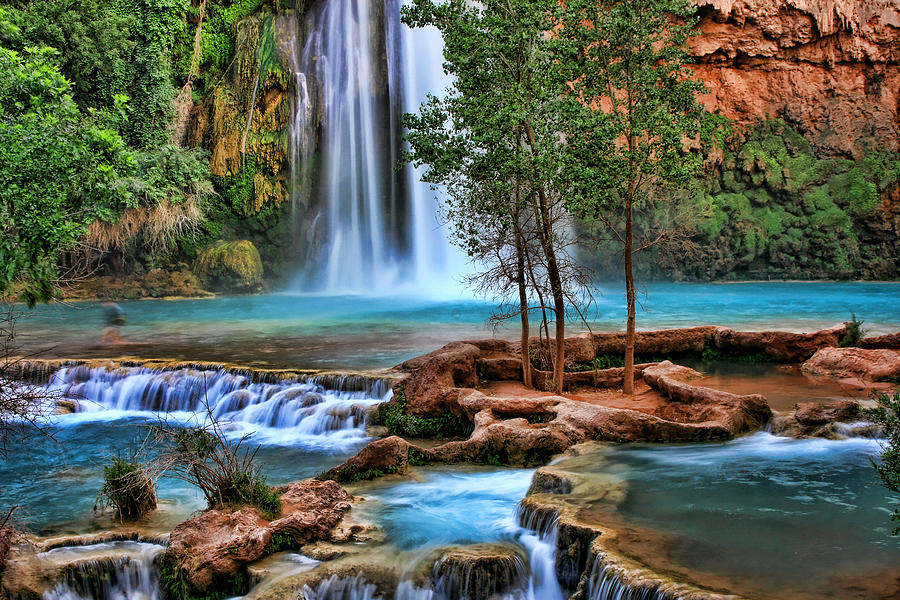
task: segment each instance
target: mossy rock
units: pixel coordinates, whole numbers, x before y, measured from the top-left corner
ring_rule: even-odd
[[[206,281],[207,285],[219,291],[250,292],[260,291],[262,287],[263,268],[259,252],[253,243],[249,241],[243,240],[223,243],[201,250],[194,265],[194,269],[200,278]]]

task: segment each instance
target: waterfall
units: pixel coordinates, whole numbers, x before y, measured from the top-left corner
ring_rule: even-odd
[[[333,575],[312,588],[306,585],[299,591],[298,600],[381,600],[381,597],[376,595],[376,586],[367,582],[361,573],[353,577],[340,577]]]
[[[48,560],[56,560],[62,555],[70,555],[77,556],[81,553],[89,554],[105,550],[126,551],[127,554],[111,558],[99,558],[80,562],[66,570],[64,578],[52,589],[43,594],[43,600],[156,600],[160,597],[159,588],[159,572],[155,561],[165,548],[152,544],[132,542],[118,542],[107,544],[99,544],[92,546],[61,548],[44,553],[42,557]]]
[[[294,80],[293,117],[291,122],[292,196],[300,233],[304,265],[294,288],[300,291],[326,291],[332,293],[389,292],[406,283],[419,292],[430,283],[446,290],[448,278],[456,263],[463,263],[438,226],[435,193],[419,181],[420,172],[408,167],[397,171],[402,142],[401,114],[416,111],[428,92],[440,93],[448,81],[441,68],[442,42],[437,30],[411,30],[400,22],[400,0],[328,0],[314,4],[298,24],[299,32],[282,40],[283,53],[288,53]]]
[[[620,572],[613,566],[607,563],[602,555],[595,558],[588,583],[587,592],[587,600],[677,600],[675,597],[661,589],[656,583],[650,582],[646,585],[632,586],[623,582]]]
[[[368,409],[390,398],[390,386],[383,382],[352,377],[344,379],[331,377],[328,382],[345,389],[328,390],[314,378],[303,381],[290,380],[267,382],[254,381],[250,375],[221,370],[180,369],[161,371],[138,367],[116,368],[78,366],[61,369],[49,379],[48,388],[77,402],[76,413],[97,413],[101,417],[108,417],[111,411],[186,412],[204,417],[207,413],[218,420],[259,429],[289,430],[291,436],[302,441],[312,442],[325,439],[351,441],[364,438]]]
[[[556,559],[558,535],[558,515],[554,512],[534,511],[520,505],[518,512],[519,525],[527,530],[518,537],[519,543],[528,551],[531,574],[529,581],[527,596],[528,600],[563,600],[564,595],[556,573]]]

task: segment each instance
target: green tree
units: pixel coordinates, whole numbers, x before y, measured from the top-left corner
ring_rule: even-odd
[[[879,461],[873,461],[873,465],[884,486],[895,493],[900,494],[900,391],[895,390],[891,393],[880,393],[875,396],[878,406],[868,412],[869,418],[883,427],[887,441]],[[899,524],[893,531],[893,535],[900,535],[900,508],[892,513],[892,520]]]
[[[0,232],[0,294],[16,282],[23,284],[22,297],[29,305],[50,299],[59,276],[58,259],[60,252],[75,245],[88,224],[97,218],[108,218],[129,197],[121,181],[134,167],[134,160],[116,131],[101,127],[80,112],[71,96],[69,83],[52,63],[53,50],[29,48],[22,53],[0,47]]]
[[[523,381],[530,385],[529,348],[529,311],[541,310],[543,330],[549,334],[547,311],[554,313],[555,344],[551,344],[555,388],[563,388],[565,314],[579,280],[575,263],[569,258],[565,198],[560,157],[562,151],[556,105],[559,101],[546,48],[547,18],[556,0],[488,0],[476,4],[463,0],[434,1],[418,0],[404,9],[404,21],[415,26],[436,26],[444,36],[444,70],[454,78],[451,88],[443,98],[432,97],[421,107],[419,115],[406,115],[411,160],[418,165],[426,165],[424,180],[446,189],[445,213],[454,228],[455,240],[483,269],[477,278],[481,289],[510,300],[514,307],[501,317],[520,316],[522,331]]]
[[[633,394],[635,322],[635,290],[633,254],[668,237],[664,230],[635,245],[634,213],[652,201],[662,189],[689,185],[699,172],[703,162],[700,151],[685,149],[702,136],[705,114],[696,97],[704,90],[701,84],[691,79],[685,42],[697,31],[692,0],[567,0],[555,6],[556,28],[551,40],[561,93],[565,96],[565,133],[569,155],[566,163],[571,175],[570,208],[579,216],[602,223],[623,246],[627,305],[627,321],[624,392]]]

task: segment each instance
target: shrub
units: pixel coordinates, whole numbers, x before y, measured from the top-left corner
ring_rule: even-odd
[[[153,434],[159,446],[160,454],[156,460],[159,471],[196,486],[202,491],[210,508],[249,506],[257,508],[264,517],[271,519],[277,518],[281,511],[280,493],[266,484],[266,479],[255,459],[259,447],[251,448],[246,447],[247,435],[236,441],[227,439],[218,424],[213,418],[209,424],[196,426],[171,425],[165,422],[153,428]]]
[[[391,435],[420,438],[469,437],[474,429],[473,424],[466,418],[448,413],[435,417],[422,417],[406,414],[407,401],[405,394],[405,389],[401,387],[394,402],[382,404],[379,408],[379,422],[386,427]]]
[[[872,464],[885,487],[894,492],[900,494],[900,391],[896,390],[889,394],[880,392],[874,396],[878,404],[876,408],[866,411],[866,416],[874,422],[882,426],[887,440],[880,457],[880,462],[872,460]],[[892,521],[900,523],[900,509],[895,509],[892,515]],[[900,535],[900,524],[893,531],[892,535]]]
[[[119,518],[132,520],[141,518],[156,507],[157,503],[154,483],[145,466],[133,459],[127,459],[120,457],[114,457],[109,465],[104,466],[104,484],[100,491],[98,503],[114,508]]]
[[[839,341],[839,346],[843,348],[846,347],[856,347],[865,334],[865,330],[862,328],[863,320],[858,319],[855,313],[851,313],[851,320],[845,323],[846,327],[846,331]]]

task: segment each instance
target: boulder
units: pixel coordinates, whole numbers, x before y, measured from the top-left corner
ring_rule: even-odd
[[[847,329],[846,323],[831,328],[811,333],[795,333],[775,331],[763,332],[744,332],[723,328],[715,328],[714,345],[718,350],[728,353],[763,353],[775,362],[801,362],[807,360],[817,351],[823,348],[838,346]]]
[[[229,580],[248,564],[259,559],[269,552],[274,535],[288,535],[297,546],[328,538],[351,506],[352,497],[335,481],[306,480],[289,485],[282,494],[282,517],[270,522],[263,518],[255,508],[244,508],[235,511],[209,510],[179,525],[172,531],[165,557],[166,561],[175,565],[186,581],[198,592],[205,592],[215,588],[218,583]]]
[[[427,462],[433,459],[431,451],[417,447],[397,436],[392,436],[369,443],[355,455],[340,465],[326,472],[321,478],[344,482],[362,479],[370,479],[378,476],[402,472],[410,462],[410,450],[414,452],[415,461]]]
[[[843,439],[851,435],[858,437],[875,437],[880,431],[874,424],[862,424],[858,427],[850,429],[837,425],[843,423],[858,423],[862,416],[861,406],[854,400],[844,400],[835,402],[823,401],[798,403],[792,412],[777,415],[771,422],[771,432],[776,435],[799,438],[818,437],[832,439]]]
[[[194,264],[194,270],[211,288],[222,291],[247,292],[255,292],[261,290],[263,279],[263,268],[259,252],[251,241],[240,241],[220,243],[214,246],[206,248],[200,251]]]
[[[803,363],[802,370],[808,373],[818,375],[825,375],[840,378],[856,378],[869,382],[900,381],[900,351],[884,349],[840,348],[833,347],[819,350],[810,359]]]
[[[527,584],[527,575],[528,571],[523,558],[517,549],[497,544],[479,544],[477,545],[446,549],[434,564],[432,571],[432,585],[439,598],[465,598],[473,600],[488,600],[505,596],[510,590],[523,590]]]
[[[883,349],[900,350],[900,333],[893,333],[879,336],[864,338],[856,345],[860,348],[869,349]]]

